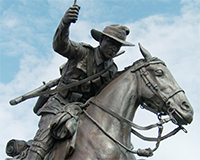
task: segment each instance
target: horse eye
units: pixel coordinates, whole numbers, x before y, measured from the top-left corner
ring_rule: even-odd
[[[164,73],[163,70],[159,69],[155,71],[155,73],[157,76],[161,76],[165,74]]]

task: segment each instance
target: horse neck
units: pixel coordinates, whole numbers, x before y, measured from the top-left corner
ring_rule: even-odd
[[[112,81],[107,87],[103,89],[100,93],[95,99],[95,102],[96,100],[99,105],[99,103],[112,110],[122,116],[130,120],[132,120],[136,109],[137,107],[136,102],[137,104],[137,79],[135,74],[131,73],[130,69],[129,69],[117,78]]]
[[[131,73],[130,69],[129,69],[111,82],[93,99],[93,102],[108,108],[122,116],[127,119],[132,120],[133,118],[138,105],[137,104],[137,79],[135,74]],[[130,141],[130,126],[125,123],[120,121],[116,118],[110,115],[99,108],[93,105],[92,106],[88,108],[88,113],[89,112],[91,116],[113,136],[117,138],[122,137],[122,139],[126,144],[127,140],[123,140],[128,138]]]

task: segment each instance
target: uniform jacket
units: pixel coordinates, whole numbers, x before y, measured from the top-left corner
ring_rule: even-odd
[[[63,90],[58,92],[57,94],[50,98],[46,104],[40,109],[38,114],[41,114],[43,112],[50,112],[54,113],[60,110],[60,105],[56,103],[58,102],[63,105],[72,102],[84,102],[97,93],[101,89],[102,85],[108,82],[114,75],[117,71],[117,67],[113,60],[104,61],[101,57],[100,51],[99,51],[98,47],[96,48],[84,43],[77,43],[73,41],[69,40],[68,36],[69,34],[68,30],[69,26],[65,26],[61,21],[60,25],[59,25],[54,37],[53,46],[54,50],[60,54],[68,59],[67,63],[61,68],[61,77],[60,81],[57,86],[57,87],[61,88],[67,84],[81,80],[99,72],[107,67],[111,65],[112,66],[109,70],[99,77],[91,81],[86,83],[79,86],[74,87],[68,90]],[[54,100],[58,101],[54,104]]]

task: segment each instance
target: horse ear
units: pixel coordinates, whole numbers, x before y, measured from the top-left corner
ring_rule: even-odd
[[[152,59],[152,55],[139,43],[138,42],[140,50],[144,58],[148,61],[150,61]]]

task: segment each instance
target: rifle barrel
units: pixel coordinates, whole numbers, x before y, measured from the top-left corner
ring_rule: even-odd
[[[47,82],[49,83],[44,84],[41,86],[32,91],[29,92],[23,95],[9,101],[11,102],[8,102],[12,105],[15,105],[21,102],[26,100],[27,99],[31,98],[36,97],[35,94],[39,93],[53,87],[57,85],[60,79],[61,78],[57,78],[57,79]]]

